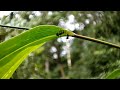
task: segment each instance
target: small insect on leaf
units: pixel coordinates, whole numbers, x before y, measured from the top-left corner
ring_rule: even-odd
[[[63,36],[67,36],[66,39],[69,39],[69,36],[74,36],[75,33],[68,30],[60,30],[60,31],[56,33],[56,36],[60,37]]]
[[[68,33],[66,39],[69,39],[69,36]]]
[[[55,34],[58,36],[62,36],[60,35],[64,34],[64,30],[61,30],[57,33]]]

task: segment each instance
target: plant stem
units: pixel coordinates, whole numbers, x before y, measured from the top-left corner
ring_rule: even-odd
[[[114,47],[120,49],[120,46],[119,46],[115,44],[114,44],[104,41],[93,38],[81,35],[75,34],[73,34],[75,35],[71,37],[74,37],[79,38],[91,41],[95,42],[106,45]]]
[[[16,27],[3,25],[0,25],[1,27],[12,28],[18,29],[29,30],[29,28],[28,28]]]
[[[115,44],[114,44],[104,41],[93,38],[86,36],[75,34],[71,37],[74,37],[84,39],[86,40],[95,42],[106,45],[120,49],[120,46],[119,46]],[[12,26],[0,25],[2,27],[13,28],[18,29],[29,30],[29,28],[17,27]]]

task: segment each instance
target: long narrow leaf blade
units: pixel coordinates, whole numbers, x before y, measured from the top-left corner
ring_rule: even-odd
[[[4,42],[0,43],[0,78],[5,79],[9,79],[12,75],[14,72],[18,67],[31,52],[35,50],[39,47],[43,45],[46,42],[53,39],[58,38],[58,36],[62,36],[71,35],[75,34],[70,31],[65,30],[62,28],[57,26],[51,25],[41,25],[36,27],[35,27],[30,30],[27,31],[19,35],[8,40]]]
[[[107,79],[113,79],[120,78],[120,69],[117,69],[115,70],[105,77]]]

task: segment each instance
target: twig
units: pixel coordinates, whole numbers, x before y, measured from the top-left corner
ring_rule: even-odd
[[[120,46],[119,46],[115,44],[114,44],[104,41],[93,38],[86,36],[75,34],[73,34],[75,35],[71,37],[74,37],[84,39],[90,41],[96,42],[102,44],[114,47],[120,49]],[[29,30],[29,28],[17,27],[12,26],[0,25],[1,27],[12,28],[18,29]],[[68,36],[67,37],[68,39]]]
[[[71,37],[74,37],[79,38],[91,41],[95,42],[106,45],[114,47],[120,49],[120,46],[119,46],[115,44],[114,44],[104,41],[93,38],[81,35],[75,34],[75,35]]]
[[[16,27],[12,26],[0,25],[1,27],[12,28],[18,29],[29,30],[29,28],[28,28]]]

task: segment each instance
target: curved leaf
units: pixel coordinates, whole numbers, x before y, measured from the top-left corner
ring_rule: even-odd
[[[113,79],[120,78],[120,69],[117,69],[115,70],[105,77],[107,79]]]
[[[70,31],[64,29],[60,27],[52,25],[40,25],[20,34],[20,35],[14,37],[4,42],[0,43],[0,78],[7,79],[11,77],[14,72],[17,68],[30,53],[35,50],[39,47],[43,45],[44,43],[48,41],[59,37],[60,36],[64,36],[68,35],[70,36],[74,35],[74,33]]]

